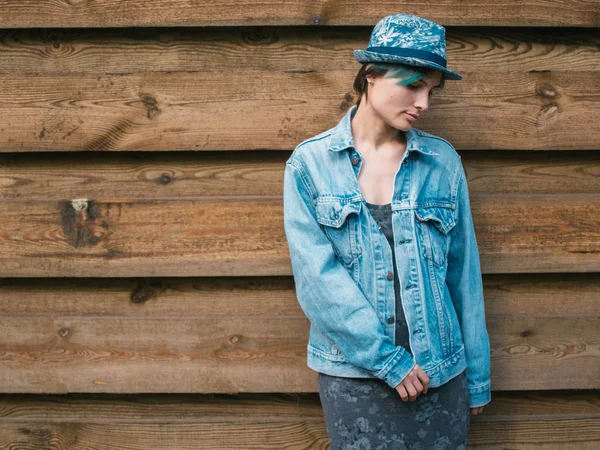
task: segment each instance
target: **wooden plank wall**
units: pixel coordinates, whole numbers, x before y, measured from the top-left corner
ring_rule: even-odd
[[[285,160],[298,142],[334,125],[356,100],[351,88],[358,65],[351,50],[366,47],[374,23],[385,15],[406,11],[442,23],[447,29],[449,67],[465,75],[461,82],[450,82],[418,128],[450,139],[461,155],[467,172],[482,263],[492,357],[492,401],[483,414],[471,418],[470,449],[596,449],[600,444],[600,165],[600,8],[597,0],[561,1],[449,2],[313,1],[309,2],[253,1],[56,2],[0,0],[0,448],[138,449],[257,448],[329,448],[314,373],[305,365],[308,322],[296,302],[282,220],[282,179]]]

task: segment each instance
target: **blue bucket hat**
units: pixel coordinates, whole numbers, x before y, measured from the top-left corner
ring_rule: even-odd
[[[353,51],[356,60],[362,63],[370,62],[399,63],[441,70],[445,79],[458,80],[464,78],[458,73],[446,68],[446,49],[445,28],[437,23],[409,14],[393,14],[378,21],[373,30],[366,50],[357,49]]]

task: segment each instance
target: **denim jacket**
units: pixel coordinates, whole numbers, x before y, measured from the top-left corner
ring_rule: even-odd
[[[336,126],[298,144],[286,162],[284,177],[284,228],[289,248],[297,299],[310,324],[307,352],[307,366],[316,371],[341,377],[379,378],[393,388],[403,380],[417,362],[430,378],[429,387],[440,386],[466,369],[470,407],[482,406],[491,401],[490,374],[490,346],[485,319],[482,279],[478,249],[472,219],[467,181],[460,156],[448,141],[414,128],[406,132],[407,148],[396,174],[391,205],[395,253],[401,289],[401,299],[409,330],[410,347],[414,357],[403,347],[395,345],[395,298],[391,247],[367,208],[357,181],[363,158],[354,146],[351,122],[358,107],[354,104]]]

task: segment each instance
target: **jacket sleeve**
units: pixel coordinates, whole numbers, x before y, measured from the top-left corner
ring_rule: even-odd
[[[395,346],[393,340],[384,333],[384,328],[373,307],[345,268],[334,255],[333,247],[318,222],[313,201],[314,195],[305,172],[298,162],[294,163],[287,161],[284,175],[284,227],[289,249],[298,302],[308,319],[316,324],[336,345],[349,363],[369,371],[393,388],[397,386],[409,373],[415,365],[415,361],[410,353],[400,346]]]
[[[483,286],[478,248],[470,207],[469,191],[462,161],[459,168],[459,176],[457,194],[457,219],[456,224],[450,232],[450,244],[448,258],[448,269],[446,283],[455,308],[461,329],[467,362],[467,377],[469,396],[469,403],[471,408],[482,406],[491,401],[490,364],[490,344],[486,326],[483,291]]]

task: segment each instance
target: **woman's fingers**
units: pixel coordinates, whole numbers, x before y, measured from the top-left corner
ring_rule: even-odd
[[[402,382],[396,388],[402,399],[402,401],[414,401],[422,393],[426,393],[429,386],[429,377],[416,363],[415,366]]]
[[[415,376],[413,380],[412,380],[414,388],[415,388],[417,393],[419,394],[422,393],[423,389],[423,385],[419,379],[418,376]]]
[[[422,384],[423,388],[422,393],[427,393],[429,385],[429,380],[430,380],[428,376],[423,370],[419,368],[420,369],[417,375],[419,378]]]
[[[409,401],[413,401],[417,398],[418,394],[417,390],[410,379],[406,384],[406,389],[409,395]]]
[[[477,407],[475,408],[470,408],[471,414],[472,415],[477,415],[482,413],[484,407]]]
[[[404,401],[408,401],[408,394],[404,385],[404,383],[401,383],[400,385],[396,387],[396,389],[400,395],[403,402]]]

